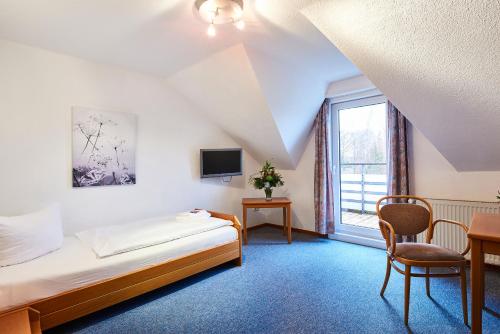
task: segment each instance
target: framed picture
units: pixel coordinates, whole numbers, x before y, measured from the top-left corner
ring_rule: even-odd
[[[128,185],[136,183],[135,160],[137,119],[135,114],[101,111],[89,108],[72,107],[72,171],[73,187],[83,187],[117,185]]]

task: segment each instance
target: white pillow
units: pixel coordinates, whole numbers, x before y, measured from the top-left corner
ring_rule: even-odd
[[[44,255],[58,249],[62,246],[63,239],[63,235],[60,211],[59,205],[52,205],[52,206],[36,212],[20,216],[8,217],[0,217],[0,267],[17,264],[31,260]]]

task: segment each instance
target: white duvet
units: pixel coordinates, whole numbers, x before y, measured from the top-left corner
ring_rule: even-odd
[[[90,247],[99,258],[102,258],[147,247],[164,243],[189,236],[216,229],[225,226],[230,226],[233,222],[213,217],[181,217],[161,217],[127,224],[107,226],[88,230],[76,233],[76,236],[85,244]]]

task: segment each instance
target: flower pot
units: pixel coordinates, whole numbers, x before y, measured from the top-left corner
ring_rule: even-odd
[[[264,188],[265,193],[266,197],[267,202],[272,200],[272,193],[273,189],[271,188]]]

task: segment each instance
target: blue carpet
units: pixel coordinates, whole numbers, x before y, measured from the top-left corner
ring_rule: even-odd
[[[293,245],[288,245],[278,229],[263,228],[249,232],[249,245],[244,247],[244,263],[242,268],[227,264],[54,329],[49,333],[292,333],[469,333],[470,329],[463,324],[462,317],[459,278],[431,280],[432,300],[426,296],[424,279],[418,278],[412,279],[409,327],[403,325],[403,276],[393,270],[384,299],[378,295],[385,274],[385,253],[381,250],[318,238],[302,234],[295,234]],[[487,272],[486,279],[486,306],[500,313],[500,272]],[[500,333],[500,319],[491,312],[483,312],[483,333]]]

